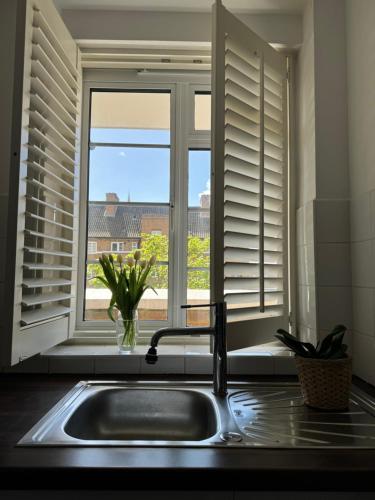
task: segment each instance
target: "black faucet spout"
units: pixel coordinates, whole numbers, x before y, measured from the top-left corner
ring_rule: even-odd
[[[213,335],[213,361],[214,371],[213,376],[214,394],[220,396],[225,396],[227,393],[227,358],[226,335],[226,303],[181,306],[182,308],[215,306],[215,323],[214,327],[197,327],[175,328],[164,328],[157,330],[151,339],[150,347],[146,355],[145,360],[148,364],[155,364],[158,358],[157,353],[157,347],[160,339],[167,336],[206,335]]]
[[[157,349],[154,347],[150,347],[145,357],[145,361],[149,364],[154,364],[157,362],[158,358],[157,353]]]

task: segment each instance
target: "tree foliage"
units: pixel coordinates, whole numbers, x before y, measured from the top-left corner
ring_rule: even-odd
[[[198,237],[189,235],[187,244],[188,248],[187,261],[188,268],[194,267],[201,268],[197,270],[188,270],[188,289],[209,289],[209,261],[210,239],[206,238],[202,239]],[[155,254],[158,263],[163,262],[168,262],[168,252],[169,240],[167,235],[153,235],[149,233],[143,233],[141,236],[141,246],[142,258],[148,259]],[[149,276],[151,286],[158,289],[164,289],[168,288],[168,265],[158,264],[152,268]],[[87,264],[88,287],[99,288],[103,287],[102,283],[97,278],[91,279],[90,278],[103,275],[100,264]],[[132,255],[133,251],[128,253]]]

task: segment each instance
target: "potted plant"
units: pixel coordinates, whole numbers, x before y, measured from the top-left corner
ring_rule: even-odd
[[[156,261],[155,255],[147,261],[141,259],[141,251],[136,251],[133,256],[128,256],[125,261],[119,254],[116,260],[113,255],[102,255],[99,260],[104,276],[95,276],[113,293],[107,311],[109,317],[116,325],[116,335],[120,353],[129,353],[133,351],[136,344],[136,340],[138,333],[138,324],[137,307],[144,293],[147,289],[151,289],[156,293],[148,282],[149,274]],[[117,320],[114,316],[115,308],[117,311]]]
[[[347,327],[338,324],[326,337],[315,346],[310,343],[300,341],[296,337],[281,329],[277,330],[276,337],[295,353],[298,375],[305,404],[314,408],[329,410],[343,410],[348,408],[352,373],[352,360],[347,354],[347,345],[342,343]]]

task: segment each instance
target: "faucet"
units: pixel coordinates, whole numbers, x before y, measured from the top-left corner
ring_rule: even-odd
[[[212,304],[186,305],[182,305],[181,308],[186,309],[200,307],[215,307],[215,323],[213,327],[208,327],[162,328],[156,331],[151,340],[149,349],[145,359],[148,364],[155,364],[158,358],[157,353],[157,349],[158,343],[161,338],[166,336],[187,335],[211,335],[213,338],[213,383],[214,389],[213,393],[217,396],[225,396],[227,393],[227,357],[226,334],[226,303],[221,302]]]

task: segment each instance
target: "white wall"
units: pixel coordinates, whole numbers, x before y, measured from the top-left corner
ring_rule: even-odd
[[[315,341],[326,334],[337,323],[345,324],[350,329],[352,325],[349,226],[349,194],[347,118],[346,52],[345,4],[340,0],[310,0],[306,6],[303,25],[303,44],[298,56],[297,69],[297,84],[298,88],[297,111],[299,191],[297,217],[298,295],[298,326],[303,338],[310,341]]]
[[[315,198],[316,194],[315,163],[315,79],[314,52],[314,22],[313,1],[309,0],[306,6],[303,17],[303,42],[297,57],[296,85],[297,91],[297,99],[296,106],[298,127],[297,129],[298,151],[298,181],[297,208],[302,207]]]
[[[130,40],[183,41],[207,42],[211,40],[211,13],[161,12],[135,11],[86,10],[64,10],[61,14],[74,39]],[[302,39],[302,32],[301,15],[269,14],[267,15],[240,15],[238,16],[260,36],[269,42],[284,44],[290,47],[298,46]]]
[[[316,145],[315,128],[315,77],[314,54],[314,16],[313,1],[309,0],[306,6],[303,17],[303,43],[297,57],[296,85],[297,93],[296,97],[297,147],[296,165],[297,169],[297,268],[297,282],[298,286],[297,299],[297,328],[302,338],[306,341],[314,342],[316,338],[316,308],[315,267],[314,222],[314,200],[316,196],[316,156],[315,149]]]
[[[351,233],[353,316],[353,359],[356,374],[375,385],[375,32],[374,28],[375,12],[375,0],[346,0],[348,106],[349,153]]]
[[[346,61],[345,1],[340,0],[314,0],[314,44],[315,76],[316,196],[314,211],[315,219],[315,253],[317,328],[320,334],[325,334],[337,324],[345,324],[350,331],[352,325],[351,304],[351,293],[349,215],[349,184],[348,161]]]

